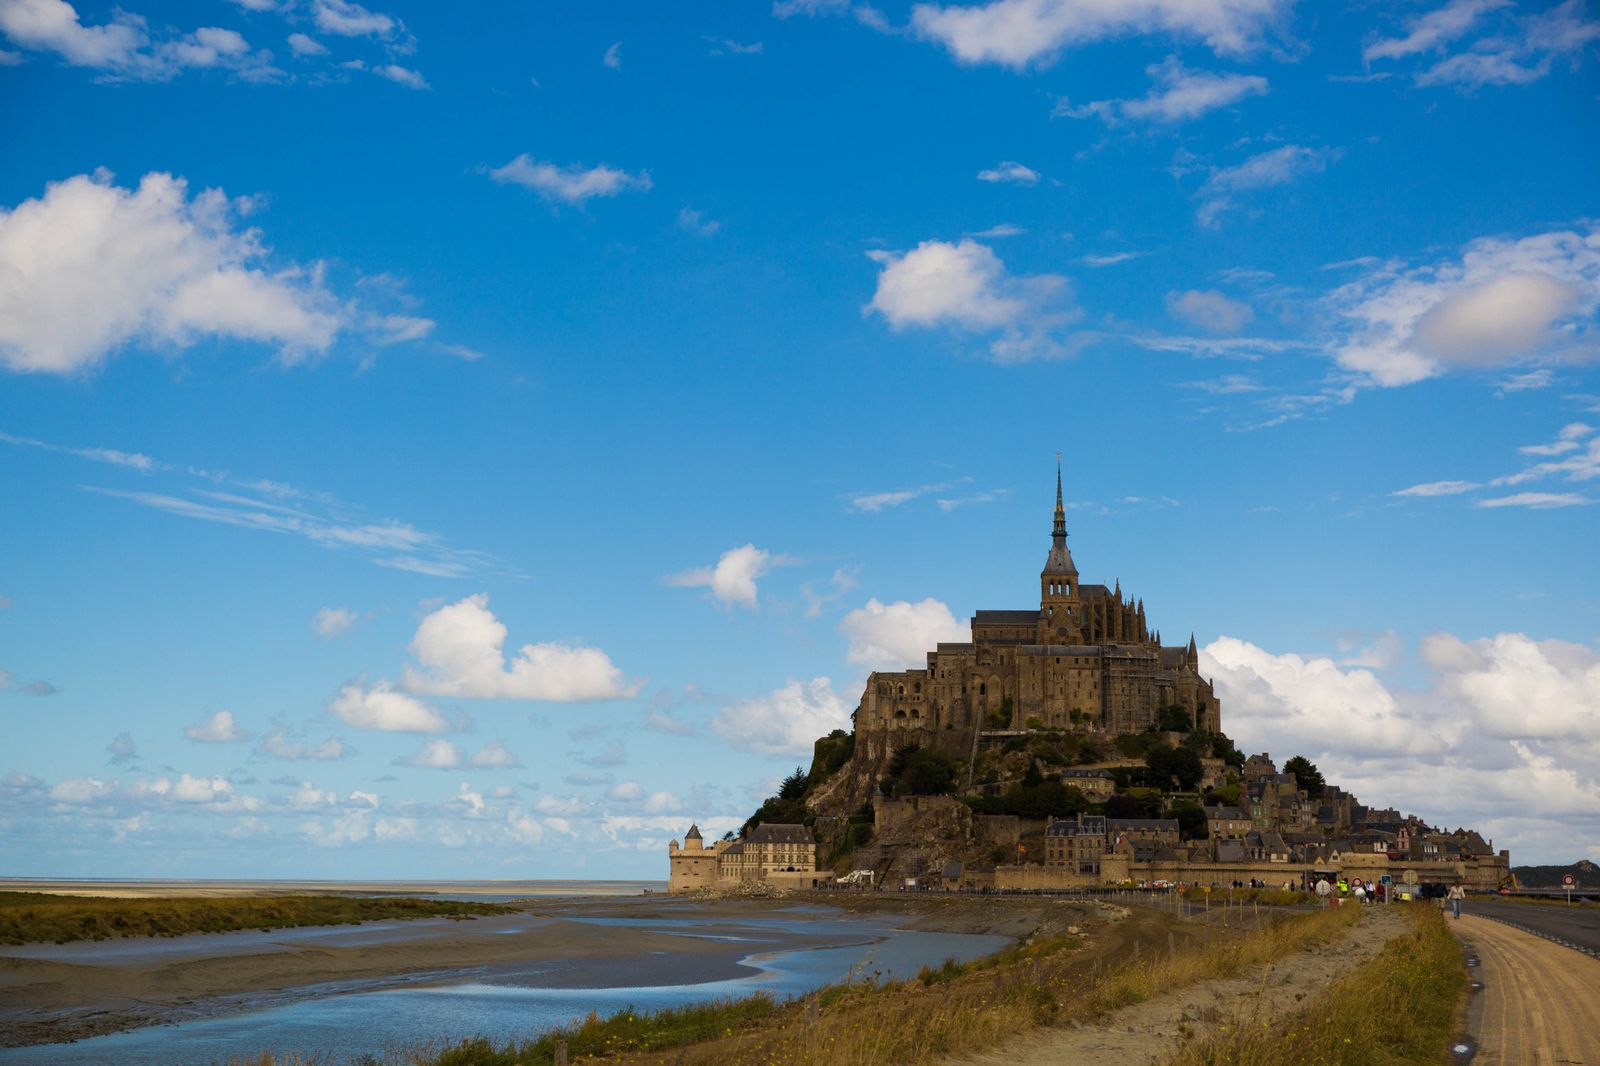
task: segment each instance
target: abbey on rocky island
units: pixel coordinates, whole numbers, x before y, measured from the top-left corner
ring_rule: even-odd
[[[870,675],[855,722],[858,738],[884,736],[890,749],[912,742],[956,752],[969,750],[979,732],[1055,729],[1123,735],[1161,726],[1162,711],[1181,708],[1195,730],[1221,733],[1220,706],[1210,683],[1199,675],[1197,650],[1192,634],[1186,646],[1165,647],[1147,622],[1143,600],[1125,599],[1120,585],[1082,584],[1068,545],[1059,465],[1052,542],[1040,579],[1041,600],[1037,610],[978,610],[972,619],[970,643],[942,643],[928,653],[926,668]]]

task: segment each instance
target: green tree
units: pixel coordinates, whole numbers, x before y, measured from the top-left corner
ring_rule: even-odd
[[[1208,817],[1204,807],[1190,801],[1184,801],[1173,805],[1167,812],[1167,817],[1178,820],[1181,838],[1185,840],[1194,840],[1205,839],[1208,835]]]
[[[779,799],[787,801],[795,801],[803,799],[807,791],[808,776],[804,770],[797,767],[794,772],[783,780],[777,795]]]
[[[1193,791],[1204,774],[1204,768],[1198,755],[1186,748],[1175,748],[1162,744],[1153,746],[1146,754],[1146,781],[1149,786],[1164,791]]]
[[[1189,712],[1181,706],[1169,706],[1161,709],[1159,713],[1159,729],[1166,732],[1189,733],[1193,728],[1193,720]]]
[[[1045,782],[1036,762],[1031,758],[1022,779],[1022,786],[1026,788],[1037,787]]]
[[[1310,798],[1315,799],[1323,795],[1325,788],[1325,779],[1314,763],[1302,755],[1295,755],[1284,764],[1283,772],[1293,775],[1296,779],[1298,788],[1304,790]]]

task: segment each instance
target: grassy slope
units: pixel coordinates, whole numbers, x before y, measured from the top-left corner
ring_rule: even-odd
[[[310,895],[219,898],[119,899],[0,891],[0,945],[138,936],[175,936],[190,933],[347,924],[373,920],[436,917],[464,918],[509,912],[512,908],[492,904],[390,897],[370,898]]]
[[[1276,1026],[1264,1029],[1226,1032],[1187,1048],[1168,1066],[1281,1066],[1287,1062],[1307,1066],[1404,1066],[1447,1062],[1458,1010],[1466,992],[1467,981],[1461,949],[1436,907],[1418,905],[1405,908],[1413,930],[1395,940],[1371,963],[1335,982],[1324,994]]]

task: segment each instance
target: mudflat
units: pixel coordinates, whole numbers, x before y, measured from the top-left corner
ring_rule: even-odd
[[[541,984],[540,965],[550,963],[550,983],[570,987],[607,986],[625,965],[629,984],[672,984],[719,980],[748,974],[738,960],[755,952],[869,941],[871,924],[950,932],[993,933],[1015,937],[1083,918],[1082,910],[1021,901],[867,895],[796,899],[696,900],[658,896],[525,900],[514,913],[465,920],[427,919],[247,932],[0,947],[0,1046],[12,1047],[70,1040],[148,1025],[210,1016],[341,992],[491,978],[515,971],[518,983]],[[809,923],[848,916],[877,918],[852,935],[831,927],[808,932]],[[778,926],[755,918],[793,918]]]

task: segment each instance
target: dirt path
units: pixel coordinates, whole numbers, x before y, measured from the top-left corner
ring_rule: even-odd
[[[1468,914],[1451,923],[1471,954],[1481,960],[1475,976],[1484,986],[1470,1008],[1469,1027],[1479,1044],[1475,1062],[1487,1066],[1555,1066],[1562,1064],[1600,1065],[1600,960],[1488,919]]]
[[[1284,959],[1237,979],[1202,983],[1119,1010],[1097,1025],[1042,1030],[984,1054],[960,1060],[961,1066],[1050,1066],[1087,1060],[1111,1066],[1136,1066],[1164,1061],[1173,1055],[1190,1035],[1207,1034],[1220,1025],[1249,1024],[1256,1018],[1279,1018],[1328,987],[1334,980],[1377,955],[1391,939],[1408,931],[1403,916],[1379,907],[1370,907],[1353,933],[1325,946]]]

